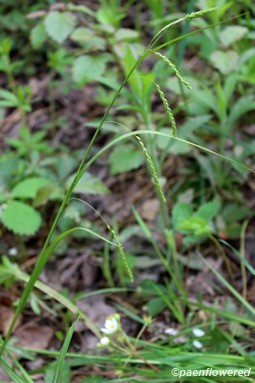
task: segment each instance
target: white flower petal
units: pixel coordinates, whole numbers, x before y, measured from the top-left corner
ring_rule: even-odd
[[[15,256],[19,253],[18,252],[17,248],[13,247],[14,248],[10,248],[8,252],[9,255],[11,256]]]
[[[105,326],[101,331],[107,334],[111,334],[115,333],[118,329],[119,325],[117,320],[112,316],[113,317],[108,318],[105,322]]]
[[[101,328],[101,331],[106,334],[111,334],[112,332],[112,331],[106,328]]]
[[[165,334],[172,336],[174,336],[178,334],[178,331],[176,329],[172,328],[168,328],[164,330]]]
[[[205,334],[206,333],[202,330],[198,328],[194,328],[192,332],[193,332],[194,336],[199,337],[203,337]]]
[[[199,349],[201,349],[203,347],[202,343],[197,340],[194,340],[193,342],[193,346]]]
[[[103,337],[102,339],[101,337],[100,344],[104,346],[105,346],[109,345],[110,341],[111,340],[107,337]]]

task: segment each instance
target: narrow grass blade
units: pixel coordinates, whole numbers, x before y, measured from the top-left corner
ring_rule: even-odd
[[[21,377],[20,374],[19,374],[14,371],[12,366],[2,357],[0,360],[0,368],[12,379],[13,383],[31,383],[31,380],[24,380],[24,377]]]
[[[223,276],[209,263],[206,259],[201,256],[201,258],[206,265],[221,282],[235,297],[251,314],[255,316],[255,308],[254,308],[245,300],[241,294],[239,294],[237,290],[231,286]]]
[[[88,233],[95,237],[100,239],[115,246],[117,245],[105,238],[99,234],[89,229],[81,227],[76,227],[71,229],[70,229],[61,234],[55,239],[44,253],[44,257],[40,257],[27,284],[21,297],[18,304],[12,323],[9,329],[2,347],[0,354],[0,356],[5,347],[6,343],[10,336],[14,325],[18,317],[22,311],[28,299],[33,288],[37,281],[42,270],[50,256],[53,252],[59,243],[65,238],[74,232],[80,230]]]
[[[72,324],[67,333],[66,336],[64,343],[60,352],[53,378],[52,383],[61,383],[62,381],[62,371],[66,355],[76,326],[79,320],[79,318],[78,318],[75,323]]]

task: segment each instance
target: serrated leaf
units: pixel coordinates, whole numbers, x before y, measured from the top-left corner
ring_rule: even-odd
[[[237,41],[239,41],[248,31],[248,29],[247,28],[242,26],[237,25],[235,26],[229,26],[223,29],[220,33],[220,39],[222,43],[225,47],[229,46]]]
[[[144,155],[142,151],[141,150],[137,150],[133,145],[129,144],[125,145],[120,145],[114,149],[110,155],[109,160],[111,174],[114,175],[125,172],[135,169],[139,168],[142,164],[144,160]]]
[[[37,192],[41,187],[52,182],[45,178],[35,177],[31,177],[18,183],[12,190],[10,194],[12,198],[29,198],[34,199],[36,196]]]
[[[7,203],[7,205],[3,211],[1,219],[3,223],[8,229],[12,231],[16,234],[23,235],[31,235],[35,233],[39,228],[41,224],[41,217],[39,213],[34,209],[28,205],[21,202],[12,200]]]
[[[237,53],[234,51],[230,50],[225,52],[220,51],[216,51],[211,54],[210,59],[212,63],[221,73],[225,75],[230,73],[237,69],[238,67],[239,61],[239,57]]]
[[[33,47],[33,48],[37,49],[41,47],[44,42],[46,41],[47,37],[47,36],[44,23],[40,23],[33,28],[30,35],[30,40]]]
[[[85,173],[79,181],[74,190],[73,193],[98,195],[107,193],[109,191],[107,187],[98,177],[94,176],[89,173]],[[68,179],[67,183],[67,187],[69,187],[74,179],[74,175],[73,175]]]
[[[73,66],[72,70],[73,78],[76,83],[80,85],[84,85],[89,82],[94,81],[96,81],[99,77],[103,75],[107,61],[109,56],[105,55],[101,55],[100,57],[95,57],[87,55],[83,55],[75,60]]]
[[[57,11],[53,11],[48,14],[45,19],[45,24],[46,30],[49,36],[55,41],[59,43],[61,43],[70,35],[74,28],[76,23],[76,19],[74,15],[73,14],[69,12],[65,12],[61,13]]]

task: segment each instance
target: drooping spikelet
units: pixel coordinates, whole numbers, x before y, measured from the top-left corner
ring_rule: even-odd
[[[176,76],[184,86],[185,86],[189,89],[192,89],[191,85],[185,80],[184,79],[181,74],[177,68],[167,57],[160,53],[153,50],[152,51],[153,53],[160,58],[172,69]]]
[[[159,196],[163,203],[166,203],[166,200],[162,189],[160,184],[158,175],[151,157],[142,141],[139,136],[135,135],[135,136],[139,143],[142,149],[147,161],[153,180],[154,184]]]
[[[173,136],[176,136],[177,134],[177,128],[173,114],[168,102],[163,92],[158,84],[155,84],[158,91],[160,97],[167,113],[170,124],[172,128],[173,134]]]

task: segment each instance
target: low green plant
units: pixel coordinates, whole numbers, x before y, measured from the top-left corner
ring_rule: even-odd
[[[193,156],[197,159],[200,151],[225,161],[238,171],[255,172],[248,166],[240,163],[239,158],[226,156],[224,152],[205,147],[204,141],[192,133],[209,120],[208,109],[202,117],[189,120],[178,130],[174,119],[175,111],[171,109],[163,87],[155,84],[165,111],[160,129],[154,129],[154,123],[161,119],[153,116],[151,98],[154,88],[156,73],[145,75],[137,67],[152,53],[169,66],[182,86],[190,86],[172,62],[158,51],[160,38],[170,27],[212,13],[213,9],[191,13],[167,25],[157,32],[138,60],[130,47],[125,48],[123,70],[125,77],[119,88],[102,77],[112,57],[102,55],[102,59],[87,53],[69,61],[66,52],[60,49],[48,57],[51,68],[58,73],[63,74],[65,65],[72,65],[73,78],[79,86],[96,80],[112,89],[117,89],[82,158],[77,172],[73,173],[74,167],[68,155],[62,155],[56,160],[49,160],[51,167],[44,166],[51,176],[45,178],[34,175],[21,180],[11,187],[9,195],[3,194],[3,206],[2,221],[10,229],[20,234],[32,234],[41,225],[30,217],[30,226],[26,233],[21,231],[26,225],[15,227],[18,222],[13,220],[14,211],[23,206],[20,216],[29,215],[23,208],[28,205],[20,201],[32,200],[36,208],[52,197],[57,189],[47,187],[51,183],[62,191],[55,199],[63,199],[31,276],[5,258],[0,268],[0,282],[8,285],[16,279],[27,284],[17,305],[17,309],[5,339],[0,341],[1,351],[1,367],[14,382],[26,381],[31,382],[31,378],[18,362],[13,361],[14,370],[8,358],[11,352],[18,352],[21,358],[43,355],[58,360],[48,364],[43,370],[46,383],[70,381],[70,369],[75,366],[99,364],[109,371],[114,381],[177,382],[172,373],[172,368],[187,369],[201,369],[205,367],[217,369],[238,368],[249,369],[254,373],[254,354],[247,351],[249,347],[245,326],[254,327],[254,309],[238,291],[206,260],[199,258],[239,303],[244,311],[241,316],[236,302],[230,311],[226,301],[223,307],[216,299],[213,305],[202,303],[202,297],[196,301],[190,299],[183,278],[183,266],[188,261],[178,254],[175,234],[182,234],[184,251],[195,246],[198,251],[206,239],[211,240],[224,257],[223,244],[216,239],[218,217],[222,202],[216,195],[197,205],[197,200],[185,202],[185,198],[174,203],[173,214],[170,222],[167,205],[168,197],[162,187],[162,165],[169,151],[173,148],[173,153],[189,153],[193,147]],[[78,230],[89,234],[105,242],[103,273],[110,286],[114,285],[110,259],[110,248],[116,249],[118,253],[115,265],[121,283],[128,284],[124,274],[133,282],[133,272],[120,239],[122,234],[116,226],[111,226],[105,221],[110,239],[89,228],[68,226],[59,234],[63,218],[72,217],[71,225],[80,220],[78,204],[73,204],[72,196],[75,192],[82,193],[86,190],[102,193],[107,192],[105,185],[87,172],[90,167],[102,154],[113,148],[110,157],[110,168],[113,175],[138,168],[145,161],[160,204],[161,221],[159,225],[164,234],[165,245],[158,244],[154,234],[136,209],[132,209],[140,231],[159,260],[164,271],[163,282],[142,281],[137,290],[137,299],[146,302],[147,316],[143,317],[133,312],[127,305],[117,304],[116,308],[141,325],[137,337],[131,337],[123,330],[120,314],[114,314],[106,320],[105,327],[100,331],[90,319],[69,299],[42,283],[38,278],[47,261],[62,241]],[[10,342],[11,334],[19,315],[29,300],[32,307],[32,294],[33,287],[50,296],[86,323],[87,327],[100,339],[100,347],[106,346],[109,353],[69,353],[68,349],[76,324],[70,327],[60,352],[19,348]],[[82,12],[97,19],[112,47],[123,15],[118,13],[120,4],[104,1],[96,15],[85,7],[67,4],[62,12],[54,10],[45,13],[43,21],[34,28],[31,38],[35,48],[39,48],[49,35],[55,44],[62,44],[73,33],[81,39],[85,32],[78,30],[76,12]],[[132,129],[125,123],[128,133],[121,134],[124,125],[117,121],[119,129],[113,140],[98,151],[89,160],[89,155],[98,135],[107,124],[110,110],[126,85],[130,87],[125,95],[132,105],[126,105],[121,109],[135,111],[140,121],[145,125],[145,129]],[[179,327],[173,336],[162,335],[156,342],[140,339],[145,330],[153,330],[153,318],[162,313],[167,308]],[[204,315],[204,330],[194,328],[197,309]],[[12,141],[21,156],[26,156],[25,145]],[[246,268],[253,273],[254,269],[241,257],[243,278]],[[34,142],[30,136],[36,152],[40,152],[40,139]],[[85,379],[101,382],[110,381],[99,376]],[[95,77],[86,69],[94,65]],[[151,11],[155,12],[155,4],[150,2]],[[196,334],[201,334],[201,342],[196,339]],[[245,344],[238,337],[242,333]],[[168,122],[171,130],[163,126]],[[38,218],[38,212],[30,207]],[[64,188],[63,182],[69,177]],[[132,143],[124,145],[128,139]],[[199,381],[208,382],[207,378]],[[186,136],[187,125],[189,130]]]

